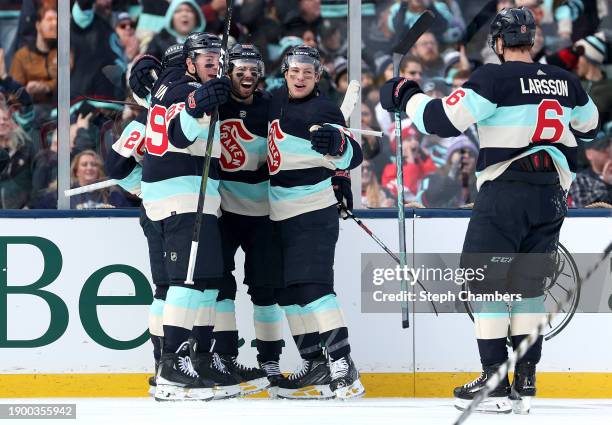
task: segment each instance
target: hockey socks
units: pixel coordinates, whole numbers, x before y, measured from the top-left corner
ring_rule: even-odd
[[[478,302],[473,304],[474,312],[474,322],[481,364],[488,365],[503,363],[508,357],[506,342],[508,334],[508,328],[510,324],[510,317],[507,304],[501,301],[493,302]]]
[[[282,335],[282,320],[283,314],[282,309],[276,304],[266,306],[254,305],[254,311],[253,316],[255,329],[256,343],[258,354],[257,359],[261,364],[269,361],[279,361],[280,356],[283,344]]]
[[[175,286],[169,288],[163,308],[163,328],[164,342],[163,351],[169,353],[175,353],[183,342],[187,341],[194,325],[202,292],[198,290]]]
[[[510,316],[512,340],[513,349],[516,349],[523,339],[535,329],[541,321],[545,315],[544,296],[530,298],[524,298],[519,301],[513,301],[511,304],[511,312]],[[541,355],[543,338],[541,335],[538,339],[518,363],[529,362],[535,364],[539,362]]]
[[[216,305],[217,297],[219,290],[206,290],[200,293],[200,297],[198,301],[198,306],[195,321],[191,335],[197,342],[196,350],[199,352],[208,352],[211,350],[212,344],[213,329],[215,325]]]
[[[337,299],[334,294],[328,294],[304,306],[303,310],[306,314],[310,314],[316,321],[321,343],[326,347],[328,353],[332,360],[336,360],[349,354],[350,352],[350,347],[348,339],[348,330],[345,324],[344,318]]]
[[[161,339],[163,336],[163,320],[164,300],[155,298],[149,309],[149,332],[154,348],[154,359],[157,365],[161,356]]]
[[[221,354],[226,354],[234,356],[238,356],[238,333],[236,324],[235,307],[235,302],[231,299],[225,299],[216,302],[216,315],[214,323],[214,328],[212,336],[215,342],[214,349],[215,352]]]
[[[285,312],[293,338],[295,342],[301,357],[306,360],[313,359],[321,356],[322,352],[318,330],[317,322],[313,315],[306,311],[298,305],[291,305],[282,307]]]

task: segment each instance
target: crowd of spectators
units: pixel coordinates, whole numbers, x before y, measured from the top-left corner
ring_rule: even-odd
[[[570,191],[570,206],[582,207],[598,202],[612,203],[612,83],[609,51],[612,32],[610,0],[362,0],[361,128],[383,131],[383,138],[363,136],[362,205],[373,208],[394,206],[398,190],[403,190],[407,204],[453,208],[474,202],[476,160],[479,148],[477,129],[473,126],[462,136],[447,139],[420,134],[406,116],[402,117],[403,185],[397,188],[395,157],[396,144],[393,117],[379,106],[378,87],[393,74],[391,48],[425,8],[437,14],[434,26],[418,40],[400,64],[400,75],[418,81],[427,95],[443,97],[462,85],[479,65],[499,61],[487,45],[488,20],[469,42],[462,44],[464,33],[477,14],[483,10],[493,13],[507,6],[527,6],[533,11],[537,21],[536,42],[532,50],[534,60],[558,65],[575,73],[598,106],[603,128],[596,142],[580,153],[579,173]],[[110,145],[139,110],[133,107],[116,104],[113,100],[133,101],[125,82],[132,62],[143,52],[159,57],[168,46],[180,42],[192,31],[222,32],[226,11],[226,0],[72,0],[70,29],[71,165],[72,187],[82,186],[105,178],[101,165]],[[56,208],[57,199],[57,0],[0,0],[0,208]],[[236,0],[230,33],[233,41],[257,44],[264,57],[267,75],[262,87],[270,90],[284,83],[279,67],[285,50],[304,43],[319,48],[325,70],[319,85],[320,91],[340,103],[348,85],[348,8],[346,0]],[[116,187],[72,199],[72,208],[118,207],[137,206],[139,201]]]

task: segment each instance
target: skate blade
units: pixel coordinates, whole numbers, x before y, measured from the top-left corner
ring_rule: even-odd
[[[483,401],[479,404],[474,412],[485,413],[508,414],[512,412],[512,405],[508,397],[489,397]],[[459,410],[463,411],[471,404],[472,400],[467,400],[463,399],[455,398],[454,406]]]
[[[278,388],[277,397],[285,399],[317,399],[322,400],[335,398],[335,394],[331,390],[328,385],[313,385],[296,389]]]
[[[512,409],[513,413],[518,414],[524,415],[529,414],[532,400],[533,397],[527,396],[517,398],[512,400]]]
[[[268,397],[272,399],[276,399],[279,398],[278,395],[279,387],[277,386],[271,386],[267,388]]]
[[[270,385],[270,383],[266,376],[262,378],[260,378],[240,383],[240,395],[244,396],[258,393],[267,389]]]
[[[230,386],[215,386],[213,389],[214,396],[214,400],[219,400],[238,397],[241,393],[240,385],[232,385]]]
[[[155,396],[157,388],[156,386],[149,386],[148,394],[151,396]]]
[[[213,399],[214,395],[212,388],[186,388],[172,385],[158,384],[154,396],[156,401],[208,401]]]
[[[358,379],[349,386],[336,389],[334,393],[335,393],[336,398],[341,399],[348,399],[362,397],[365,393],[365,389],[359,379]]]

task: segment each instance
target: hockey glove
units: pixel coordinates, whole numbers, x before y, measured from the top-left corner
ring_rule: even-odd
[[[220,78],[215,78],[204,83],[197,89],[189,94],[186,104],[186,111],[192,116],[196,118],[202,118],[206,114],[212,113],[215,108],[227,102],[229,98],[231,90],[231,84],[228,77],[224,76]]]
[[[313,150],[323,155],[340,156],[344,154],[348,141],[342,131],[332,125],[326,124],[309,133]]]
[[[162,68],[160,61],[152,55],[143,55],[135,62],[131,70],[129,80],[129,86],[134,93],[141,98],[145,98],[149,94],[161,72]]]
[[[350,175],[349,171],[343,170],[336,170],[335,175],[331,178],[333,190],[337,200],[338,200],[341,213],[341,216],[345,219],[349,218],[346,214],[342,214],[342,210],[344,207],[351,212],[353,208],[353,199],[351,187],[351,182]]]
[[[418,84],[414,81],[399,77],[394,77],[384,83],[380,90],[380,98],[381,106],[386,110],[390,112],[400,112],[405,110],[406,105],[410,98],[416,94],[423,92]]]

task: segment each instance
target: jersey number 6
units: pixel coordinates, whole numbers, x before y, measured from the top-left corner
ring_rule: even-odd
[[[563,109],[558,100],[545,99],[540,102],[537,111],[537,120],[534,132],[531,138],[531,142],[537,143],[540,142],[546,142],[553,143],[558,141],[563,136],[564,126],[560,118],[563,116]],[[557,117],[547,117],[548,110],[556,113]],[[546,129],[547,131],[547,137],[543,136]],[[552,136],[550,134],[552,130]]]

